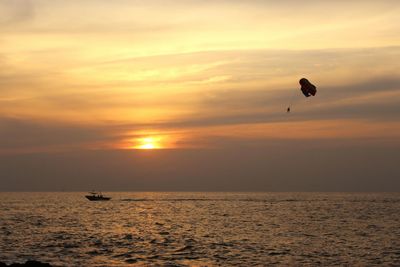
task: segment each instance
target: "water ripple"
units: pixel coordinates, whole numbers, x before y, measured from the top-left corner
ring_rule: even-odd
[[[0,193],[0,261],[8,263],[34,259],[60,266],[267,266],[271,265],[284,266],[400,266],[400,194],[253,193],[112,193],[113,200],[108,202],[90,202],[83,198],[84,193]]]

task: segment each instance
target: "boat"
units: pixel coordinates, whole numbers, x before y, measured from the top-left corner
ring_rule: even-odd
[[[101,192],[97,192],[93,191],[88,193],[91,195],[87,195],[85,196],[88,200],[93,201],[107,201],[111,199],[111,197],[102,196],[104,195]]]

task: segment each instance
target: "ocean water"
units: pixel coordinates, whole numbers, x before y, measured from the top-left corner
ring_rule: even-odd
[[[344,266],[400,266],[400,194],[372,193],[166,193],[114,193],[107,194],[114,198],[107,202],[90,202],[84,198],[85,193],[0,193],[0,262],[23,262],[32,259],[48,262],[57,266]]]

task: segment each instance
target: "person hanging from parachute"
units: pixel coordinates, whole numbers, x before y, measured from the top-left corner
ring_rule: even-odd
[[[312,84],[309,80],[305,78],[301,78],[299,81],[299,83],[301,86],[300,90],[301,90],[305,97],[315,96],[317,91],[316,88],[316,86]],[[290,104],[287,109],[287,112],[290,112],[291,108],[291,104]]]

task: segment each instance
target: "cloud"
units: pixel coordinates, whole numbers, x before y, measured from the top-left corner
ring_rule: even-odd
[[[83,191],[92,189],[94,186],[103,190],[164,191],[313,191],[400,191],[398,160],[399,146],[376,144],[365,142],[327,140],[292,141],[260,140],[249,146],[241,146],[241,142],[235,141],[224,149],[168,150],[160,151],[107,151],[103,150],[45,154],[0,155],[0,190],[43,190],[67,190]]]
[[[153,125],[153,127],[170,127],[174,128],[219,126],[226,125],[296,121],[344,119],[378,120],[387,121],[396,121],[400,119],[400,80],[395,77],[380,77],[375,79],[351,85],[335,86],[328,86],[320,85],[318,95],[310,99],[305,99],[298,89],[275,90],[271,91],[259,90],[229,90],[214,93],[211,97],[206,95],[198,104],[190,117],[185,120],[172,121]],[[296,95],[291,114],[286,114],[285,110],[294,94]]]
[[[114,136],[112,132],[107,132],[107,129],[99,126],[72,124],[43,121],[35,121],[27,119],[4,117],[0,117],[0,153],[9,153],[18,152],[22,153],[37,152],[45,152],[71,150],[79,150],[100,147],[108,143],[118,140],[118,137]]]
[[[117,142],[124,138],[134,137],[136,132],[148,130],[189,133],[198,143],[203,143],[202,139],[215,134],[206,130],[214,127],[257,125],[285,122],[300,122],[350,120],[393,123],[399,121],[400,80],[398,74],[398,62],[394,60],[399,53],[399,46],[369,49],[294,51],[249,50],[243,51],[217,51],[177,54],[94,62],[84,68],[95,70],[89,80],[81,80],[73,74],[74,66],[65,66],[64,72],[52,72],[50,65],[45,68],[20,69],[16,66],[7,69],[7,55],[3,54],[3,63],[0,62],[0,81],[2,124],[1,147],[8,150],[17,149],[22,150],[25,146],[34,149],[49,147],[60,149],[100,147]],[[135,81],[112,79],[105,83],[100,79],[112,69],[117,78],[121,69],[123,73],[155,70],[161,72],[166,69],[198,70],[199,71],[188,71],[169,79]],[[318,86],[318,95],[306,100],[299,91],[298,79],[304,75]],[[210,78],[226,76],[230,78],[206,83],[200,82]],[[285,112],[293,97],[292,113]]]

